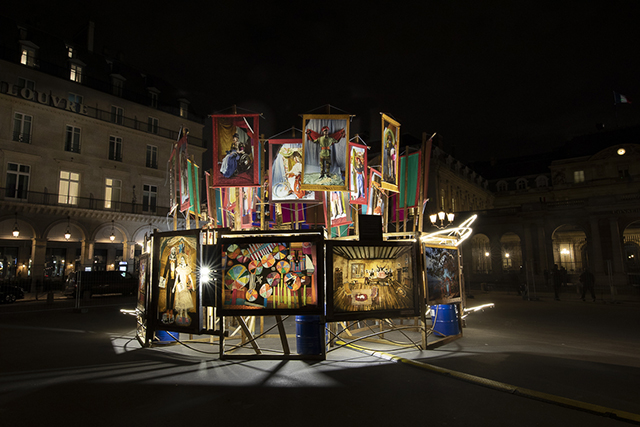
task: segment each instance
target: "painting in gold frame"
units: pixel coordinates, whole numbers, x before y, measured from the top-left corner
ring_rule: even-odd
[[[382,189],[389,190],[395,192],[399,192],[398,183],[398,169],[400,141],[400,124],[386,114],[382,114]]]

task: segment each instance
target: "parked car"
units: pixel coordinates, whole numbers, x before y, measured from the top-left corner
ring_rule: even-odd
[[[9,284],[0,284],[0,303],[12,303],[19,299],[24,299],[24,291],[21,287]]]
[[[72,273],[68,276],[63,294],[68,297],[76,297],[78,290],[81,297],[88,293],[89,296],[101,294],[109,294],[116,293],[126,295],[133,295],[137,292],[138,286],[138,279],[128,272],[116,271],[80,271]]]

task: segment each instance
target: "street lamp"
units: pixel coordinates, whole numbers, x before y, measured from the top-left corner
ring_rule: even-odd
[[[441,211],[436,214],[433,214],[429,216],[432,225],[440,229],[443,229],[452,224],[454,220],[455,214],[453,213],[446,213],[443,211]],[[445,216],[447,220],[447,224],[444,223]],[[439,225],[436,223],[439,219]]]
[[[110,241],[112,242],[114,241],[116,237],[114,233],[114,220],[112,220],[112,228],[111,232],[112,231],[110,236],[109,237]]]
[[[68,222],[66,231],[64,235],[64,238],[67,240],[69,240],[71,236],[70,229],[70,216],[68,216]]]
[[[15,214],[15,218],[14,227],[12,233],[13,237],[17,238],[18,237],[19,237],[20,232],[17,221],[17,211]]]

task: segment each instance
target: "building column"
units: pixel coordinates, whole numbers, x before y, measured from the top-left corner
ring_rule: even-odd
[[[604,265],[602,253],[602,249],[601,238],[598,225],[598,219],[593,217],[589,219],[591,231],[591,239],[587,239],[588,247],[588,253],[590,257],[589,263],[593,269],[594,274],[598,274],[599,275],[604,274]]]
[[[612,252],[612,263],[614,283],[621,284],[627,284],[625,273],[623,259],[622,244],[619,232],[618,218],[609,218],[611,234]],[[618,280],[615,280],[617,275]],[[623,275],[625,280],[623,282]]]
[[[31,257],[32,261],[32,279],[30,292],[33,293],[37,292],[36,286],[38,282],[42,285],[44,277],[44,267],[46,256],[47,239],[39,238],[33,238],[32,241]]]
[[[82,262],[85,267],[89,265],[93,271],[93,267],[94,261],[93,263],[95,245],[95,241],[88,240],[84,240],[83,243],[84,248],[83,253],[83,260]]]

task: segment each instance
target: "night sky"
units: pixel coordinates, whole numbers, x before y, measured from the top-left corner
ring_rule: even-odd
[[[520,1],[441,1],[399,6],[390,2],[288,2],[289,8],[273,6],[274,2],[129,2],[113,1],[87,9],[87,2],[67,1],[64,8],[51,12],[51,2],[5,5],[1,13],[11,18],[30,21],[63,35],[72,34],[92,19],[95,23],[97,43],[109,45],[113,51],[122,51],[127,62],[187,90],[187,98],[203,116],[237,105],[240,111],[262,112],[261,131],[267,138],[301,125],[300,113],[323,113],[325,105],[332,105],[332,112],[354,114],[351,134],[360,133],[368,143],[380,140],[380,111],[400,121],[403,132],[419,137],[423,132],[440,134],[447,150],[466,163],[551,150],[572,137],[597,132],[598,123],[609,129],[640,125],[640,58],[637,47],[640,41],[640,9],[638,1],[562,2]],[[628,96],[634,103],[613,107],[613,90]]]

